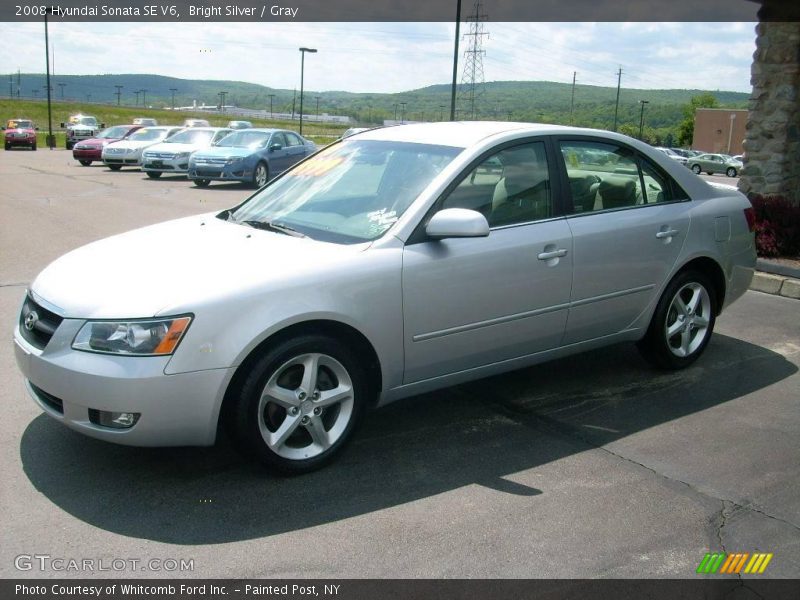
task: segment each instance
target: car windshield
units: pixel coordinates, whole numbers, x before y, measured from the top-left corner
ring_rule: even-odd
[[[129,129],[127,126],[115,126],[106,129],[101,132],[97,135],[98,138],[107,139],[107,138],[114,139],[118,139],[124,137]]]
[[[255,149],[260,147],[264,147],[270,136],[268,132],[252,131],[242,131],[230,134],[225,137],[216,144],[220,147],[241,147]]]
[[[210,143],[215,133],[214,131],[204,130],[188,130],[176,134],[165,141],[165,143],[172,143],[195,144],[201,145]]]
[[[7,128],[10,129],[21,128],[19,129],[26,128],[33,128],[32,122],[29,120],[9,120],[7,123]]]
[[[310,237],[317,240],[348,244],[377,239],[397,221],[416,198],[433,179],[463,149],[444,146],[388,141],[372,141],[355,139],[331,146],[291,170],[235,209],[221,213],[218,217],[256,227],[270,228]]]
[[[83,117],[79,119],[78,118],[77,124],[83,125],[86,126],[91,126],[93,127],[97,125],[97,120],[93,117]]]
[[[137,131],[130,136],[127,140],[134,141],[154,141],[162,139],[168,131],[164,129],[144,128]]]

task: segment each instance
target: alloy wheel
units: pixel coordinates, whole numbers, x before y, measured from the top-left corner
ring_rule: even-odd
[[[708,292],[702,284],[695,282],[690,282],[680,288],[671,301],[668,311],[664,329],[664,333],[669,350],[676,356],[681,358],[689,356],[698,350],[702,345],[709,333],[709,327],[711,320],[711,301]]]

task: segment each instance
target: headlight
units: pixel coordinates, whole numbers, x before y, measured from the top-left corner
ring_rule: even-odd
[[[226,164],[236,164],[243,161],[245,157],[235,157],[227,159]]]
[[[129,355],[170,355],[175,351],[190,323],[192,316],[129,321],[87,321],[75,337],[71,348],[82,351]]]
[[[191,152],[183,152],[176,154],[174,158],[177,159],[182,159],[187,158],[190,156]]]

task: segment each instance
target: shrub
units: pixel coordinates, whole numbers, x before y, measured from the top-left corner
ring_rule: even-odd
[[[759,256],[768,257],[782,256],[794,258],[800,256],[800,206],[795,206],[782,196],[763,196],[759,194],[754,194],[750,198],[755,213],[755,228],[757,252]]]

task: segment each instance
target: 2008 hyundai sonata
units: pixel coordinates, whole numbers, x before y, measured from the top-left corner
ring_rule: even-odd
[[[545,125],[471,122],[410,125],[362,132],[332,145],[289,170],[235,208],[151,226],[86,245],[56,260],[36,278],[25,297],[15,332],[16,357],[31,396],[48,415],[91,437],[131,445],[211,445],[224,426],[243,447],[271,466],[288,472],[306,472],[330,460],[347,443],[366,409],[418,393],[622,341],[635,341],[654,364],[671,369],[686,367],[701,355],[711,336],[717,314],[747,290],[756,264],[751,209],[746,198],[729,186],[713,186],[649,146],[613,133]]]

